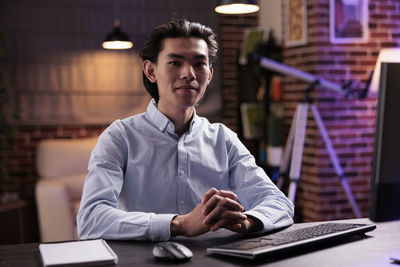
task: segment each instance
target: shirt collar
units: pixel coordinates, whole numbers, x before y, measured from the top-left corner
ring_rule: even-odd
[[[153,98],[148,105],[147,109],[147,113],[150,119],[155,126],[162,132],[166,131],[173,134],[175,130],[173,123],[157,108],[157,104]],[[190,123],[190,126],[188,131],[189,135],[192,131],[194,126],[199,119],[199,118],[196,113],[196,111],[194,108],[194,112],[193,117]]]
[[[193,130],[195,125],[197,124],[195,123],[199,124],[197,122],[199,118],[198,117],[196,113],[196,109],[194,107],[194,111],[192,119],[190,123],[189,129],[188,130],[188,134],[192,133]]]

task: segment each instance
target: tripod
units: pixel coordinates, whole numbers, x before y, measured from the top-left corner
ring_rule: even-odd
[[[307,90],[305,100],[299,103],[296,109],[291,126],[288,137],[282,157],[282,158],[277,185],[281,190],[283,187],[283,183],[285,178],[283,174],[287,173],[290,164],[289,181],[290,179],[288,194],[289,199],[294,203],[298,184],[300,179],[300,175],[305,135],[308,111],[310,106],[314,119],[317,124],[319,132],[324,142],[332,164],[336,173],[340,179],[343,188],[354,213],[357,218],[361,218],[362,216],[353,195],[340,164],[337,156],[317,108],[309,96],[310,90],[319,82],[315,82]]]

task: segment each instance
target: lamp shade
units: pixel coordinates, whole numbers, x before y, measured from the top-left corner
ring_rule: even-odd
[[[257,1],[252,1],[246,0],[248,1],[242,0],[221,0],[215,10],[217,13],[226,14],[242,14],[253,13],[259,11],[259,6],[257,5]]]
[[[113,31],[107,35],[105,40],[102,44],[103,49],[129,49],[133,47],[133,45],[128,36],[128,35],[121,31],[121,29],[119,25],[119,23],[115,23]]]
[[[385,48],[380,51],[374,70],[370,86],[370,92],[377,93],[379,89],[379,84],[381,68],[381,63],[384,62],[392,62],[397,63],[395,62],[400,62],[400,48]]]

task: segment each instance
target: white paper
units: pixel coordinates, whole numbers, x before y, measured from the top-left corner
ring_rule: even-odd
[[[93,262],[97,262],[101,263],[108,262],[112,263],[113,262],[116,264],[118,262],[118,258],[116,255],[104,240],[100,239],[95,240],[79,241],[72,242],[68,242],[49,244],[40,244],[39,249],[43,260],[44,266],[48,266],[64,264],[73,264]]]

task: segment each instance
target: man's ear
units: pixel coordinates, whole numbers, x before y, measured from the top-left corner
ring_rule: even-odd
[[[213,69],[214,68],[210,67],[210,71],[207,83],[207,85],[210,83],[213,77]]]
[[[146,76],[152,83],[156,83],[155,66],[156,65],[149,60],[145,60],[143,63],[143,71]]]

